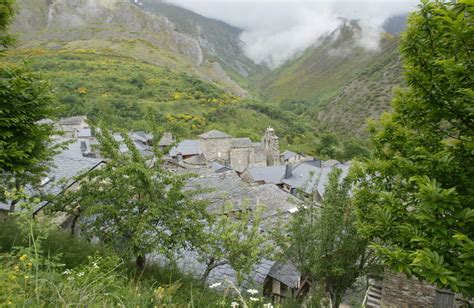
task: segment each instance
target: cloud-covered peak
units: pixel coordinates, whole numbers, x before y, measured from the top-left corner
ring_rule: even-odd
[[[361,26],[361,34],[355,44],[370,50],[377,50],[379,37],[384,21],[391,16],[408,12],[414,9],[417,2],[412,0],[391,2],[381,0],[359,1],[333,1],[329,0],[311,1],[288,0],[284,1],[259,0],[249,1],[221,0],[217,1],[193,0],[169,0],[167,1],[196,12],[207,17],[221,20],[244,30],[240,37],[244,44],[243,49],[247,56],[257,63],[265,63],[272,67],[276,67],[282,64],[295,55],[317,42],[319,38],[336,30],[343,22],[340,17],[351,20],[358,19]]]

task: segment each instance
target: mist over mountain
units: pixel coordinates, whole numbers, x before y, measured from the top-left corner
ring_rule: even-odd
[[[384,30],[384,24],[390,17],[405,14],[413,10],[417,1],[384,1],[380,0],[362,1],[301,1],[297,0],[277,1],[241,1],[237,2],[229,0],[219,1],[210,1],[169,0],[166,1],[184,7],[205,16],[223,21],[243,29],[240,37],[244,44],[243,49],[246,55],[257,63],[264,63],[273,68],[277,67],[316,43],[320,37],[327,35],[341,26],[343,20],[357,20],[364,29],[360,36],[360,45],[370,50],[379,47],[379,36]],[[150,0],[155,2],[160,0]]]

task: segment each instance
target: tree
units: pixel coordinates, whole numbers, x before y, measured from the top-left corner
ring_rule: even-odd
[[[8,28],[13,19],[15,12],[14,3],[15,5],[15,0],[1,0],[0,3],[0,44],[3,48],[7,48],[12,45],[15,41],[15,37],[8,33]]]
[[[354,285],[358,277],[365,275],[375,266],[375,260],[367,248],[367,241],[358,232],[355,225],[355,213],[352,201],[349,195],[350,181],[347,179],[340,181],[341,170],[335,168],[330,174],[323,201],[320,208],[316,203],[308,202],[295,213],[290,223],[288,236],[290,240],[286,249],[288,255],[303,275],[307,276],[318,286],[330,295],[333,307],[338,307],[346,290]]]
[[[50,117],[53,112],[52,106],[53,101],[49,91],[49,85],[36,74],[31,72],[25,68],[1,65],[0,70],[0,170],[1,175],[0,184],[0,200],[6,200],[5,192],[13,188],[17,190],[28,184],[34,185],[38,184],[49,168],[49,163],[56,151],[57,147],[53,146],[51,138],[54,132],[53,126],[46,124],[39,124],[38,121]],[[10,211],[14,211],[17,201],[10,200]]]
[[[261,218],[261,208],[257,208],[255,212],[248,208],[244,208],[239,211],[232,212],[228,206],[224,206],[222,212],[212,217],[208,226],[197,248],[200,259],[207,265],[201,280],[206,281],[211,271],[217,267],[228,264],[236,271],[238,283],[242,282],[244,275],[251,271],[253,266],[269,255],[270,247],[269,240],[265,235],[260,232]]]
[[[374,147],[374,158],[359,168],[359,183],[355,195],[361,232],[370,238],[375,250],[389,268],[436,284],[441,288],[449,288],[454,291],[461,291],[470,296],[474,295],[474,154],[473,150],[474,114],[473,104],[474,100],[472,72],[474,67],[474,53],[473,26],[474,7],[470,1],[444,2],[431,2],[423,1],[419,10],[410,16],[407,31],[402,37],[401,50],[404,62],[407,88],[397,92],[392,103],[393,112],[382,116],[381,120],[370,125],[371,137]]]
[[[169,255],[174,249],[182,248],[202,231],[207,215],[204,202],[191,200],[188,195],[183,192],[185,181],[183,176],[178,176],[162,168],[161,152],[156,147],[153,158],[142,157],[133,142],[126,133],[121,134],[128,150],[125,154],[120,151],[120,145],[107,130],[102,129],[95,134],[100,144],[100,153],[108,161],[105,165],[83,175],[80,180],[81,185],[77,191],[71,192],[67,199],[69,206],[74,207],[80,203],[83,220],[81,226],[86,236],[90,238],[96,236],[105,244],[117,250],[122,256],[135,258],[138,269],[143,270],[146,262],[145,256],[149,253],[156,252]]]
[[[317,147],[317,151],[318,155],[329,158],[334,158],[336,155],[337,150],[336,148],[338,145],[338,140],[336,136],[332,133],[324,133],[320,135],[319,140]]]

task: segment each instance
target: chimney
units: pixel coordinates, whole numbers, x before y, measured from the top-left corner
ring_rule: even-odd
[[[182,162],[183,161],[183,157],[182,153],[178,153],[177,156],[177,162]]]
[[[80,144],[80,148],[82,153],[84,153],[87,149],[87,145],[85,141],[86,140],[82,140]]]
[[[290,164],[286,164],[285,167],[285,172],[284,179],[287,179],[291,177],[292,175],[292,166]]]

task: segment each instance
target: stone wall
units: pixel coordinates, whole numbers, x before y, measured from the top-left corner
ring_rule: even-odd
[[[202,138],[199,139],[200,144],[207,161],[213,161],[218,159],[223,160],[229,160],[230,158],[229,156],[231,147],[231,143],[232,137],[226,137],[224,138],[210,138],[206,139]]]
[[[433,307],[435,302],[436,290],[435,286],[422,282],[415,278],[408,279],[405,274],[395,273],[386,271],[384,275],[382,290],[382,307],[412,308],[423,307]]]
[[[254,162],[254,148],[232,148],[230,152],[230,166],[235,170],[239,172],[243,172],[248,166]]]
[[[250,165],[255,166],[266,166],[266,154],[263,145],[255,145],[254,143],[254,149],[255,147],[254,154],[254,162]]]

